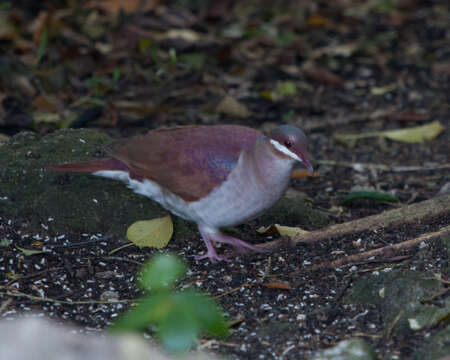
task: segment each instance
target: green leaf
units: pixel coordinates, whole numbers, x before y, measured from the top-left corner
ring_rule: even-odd
[[[30,255],[40,254],[44,252],[41,250],[28,249],[20,247],[21,246],[16,245],[16,248],[20,251],[26,256],[32,256]]]
[[[187,53],[189,54],[184,54],[180,56],[180,63],[184,65],[189,68],[196,69],[194,70],[199,70],[203,67],[206,62],[206,57],[204,54],[200,53]]]
[[[296,95],[297,91],[297,88],[295,83],[291,81],[285,81],[281,82],[278,82],[276,90],[276,93],[280,95],[281,96],[291,96]]]
[[[162,254],[154,257],[149,263],[145,265],[142,271],[142,276],[139,284],[142,289],[157,291],[164,291],[173,286],[176,280],[184,275],[186,271],[186,267],[184,263],[175,256],[166,254]]]
[[[223,311],[212,298],[192,290],[191,291],[187,291],[178,294],[187,310],[194,315],[195,320],[196,320],[201,331],[206,331],[210,334],[215,336],[224,337],[229,333],[227,325],[223,317]]]
[[[163,321],[173,309],[173,301],[170,300],[172,293],[163,293],[155,295],[146,298],[136,306],[124,313],[111,327],[111,331],[120,331],[124,330],[139,331],[145,330],[150,324],[157,324]]]
[[[112,80],[114,84],[117,84],[120,78],[120,70],[118,68],[114,68],[112,75]]]
[[[390,202],[399,202],[399,199],[394,196],[387,193],[378,192],[372,191],[355,191],[347,194],[347,195],[340,203],[340,205],[347,205],[358,199],[371,199],[379,201]]]
[[[195,344],[199,331],[198,325],[196,320],[186,308],[182,302],[181,306],[174,309],[174,311],[170,313],[160,327],[158,332],[158,336],[165,348],[172,352],[179,353],[186,352]]]
[[[46,27],[44,27],[41,36],[39,46],[37,53],[37,64],[39,64],[42,58],[45,54],[48,42],[47,31]]]
[[[127,238],[136,245],[141,248],[146,247],[164,248],[167,245],[171,238],[173,233],[173,224],[170,215],[165,216],[165,217],[148,220],[138,221],[130,226],[127,231]]]

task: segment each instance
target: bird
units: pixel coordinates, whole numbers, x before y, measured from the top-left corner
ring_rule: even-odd
[[[217,253],[214,243],[223,243],[231,245],[237,253],[256,252],[263,252],[265,248],[222,233],[219,228],[235,226],[257,217],[281,198],[288,187],[293,167],[296,162],[301,162],[312,175],[313,169],[308,152],[308,140],[303,131],[292,125],[284,124],[275,128],[267,135],[253,128],[239,125],[192,125],[150,130],[144,134],[113,142],[105,146],[106,158],[95,158],[85,161],[61,164],[47,165],[48,170],[63,172],[91,173],[93,175],[122,181],[132,190],[157,202],[170,212],[186,220],[195,222],[206,246],[206,253],[195,256],[196,260],[208,259],[212,262],[223,261],[231,261],[227,255]]]

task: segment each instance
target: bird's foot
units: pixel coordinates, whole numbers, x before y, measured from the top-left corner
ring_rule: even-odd
[[[209,251],[205,254],[201,255],[197,255],[193,258],[197,261],[205,259],[210,259],[208,260],[212,263],[216,263],[218,261],[222,261],[231,262],[231,260],[228,256],[224,255],[221,255],[217,254],[214,250],[214,253],[210,253]]]
[[[212,239],[217,242],[225,243],[231,245],[237,253],[243,254],[250,252],[266,252],[267,250],[263,247],[258,245],[254,245],[246,242],[240,239],[236,238],[221,233],[217,233],[213,235]]]
[[[227,235],[221,233],[217,231],[207,231],[203,228],[199,226],[199,229],[204,241],[207,248],[207,253],[203,255],[199,255],[195,257],[195,260],[209,259],[213,263],[220,261],[225,261],[230,262],[232,261],[228,256],[224,255],[218,255],[215,249],[213,242],[225,243],[232,246],[237,254],[241,254],[251,252],[265,252],[268,250],[263,247],[258,245],[254,245],[246,242],[240,239]]]
[[[201,232],[202,234],[203,239],[207,248],[207,252],[203,255],[199,255],[195,256],[195,260],[209,259],[211,263],[214,263],[218,261],[225,261],[229,262],[231,261],[227,256],[223,255],[218,255],[216,251],[213,243],[212,240],[208,234]]]

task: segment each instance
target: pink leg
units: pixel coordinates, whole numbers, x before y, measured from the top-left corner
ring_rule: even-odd
[[[227,244],[233,246],[237,253],[246,253],[251,251],[258,252],[264,252],[267,250],[259,246],[250,244],[242,240],[221,233],[216,229],[199,226],[199,230],[207,248],[207,253],[204,255],[199,255],[194,258],[197,260],[208,258],[211,262],[222,261],[220,260],[231,261],[224,255],[218,255],[215,249],[213,242],[218,242]]]
[[[218,261],[230,261],[226,256],[222,255],[218,255],[215,249],[214,245],[211,240],[210,235],[200,229],[201,234],[207,248],[207,253],[204,255],[199,255],[195,256],[195,260],[201,260],[207,258],[213,263],[217,262]]]
[[[257,245],[253,245],[244,241],[240,239],[236,238],[220,233],[216,233],[211,236],[211,239],[217,242],[225,243],[230,245],[234,247],[237,252],[242,253],[246,253],[250,251],[259,252],[264,252],[267,250]]]

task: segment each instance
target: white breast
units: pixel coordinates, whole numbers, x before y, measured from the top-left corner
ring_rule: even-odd
[[[291,171],[294,161],[270,155],[265,154],[263,159],[254,158],[254,154],[243,153],[229,177],[221,186],[216,188],[205,198],[190,204],[189,208],[196,218],[196,222],[209,226],[215,227],[234,226],[242,223],[257,216],[276,202],[284,193],[289,183]]]
[[[122,181],[135,192],[148,197],[159,203],[165,208],[176,215],[183,218],[211,228],[237,225],[257,216],[272,205],[282,196],[288,185],[294,160],[281,158],[271,153],[263,152],[264,156],[259,157],[253,152],[243,152],[236,165],[226,181],[220,186],[215,188],[209,195],[202,199],[194,202],[187,202],[178,196],[171,193],[156,183],[150,180],[138,181],[129,177],[129,173],[125,171],[98,171],[92,174]]]

